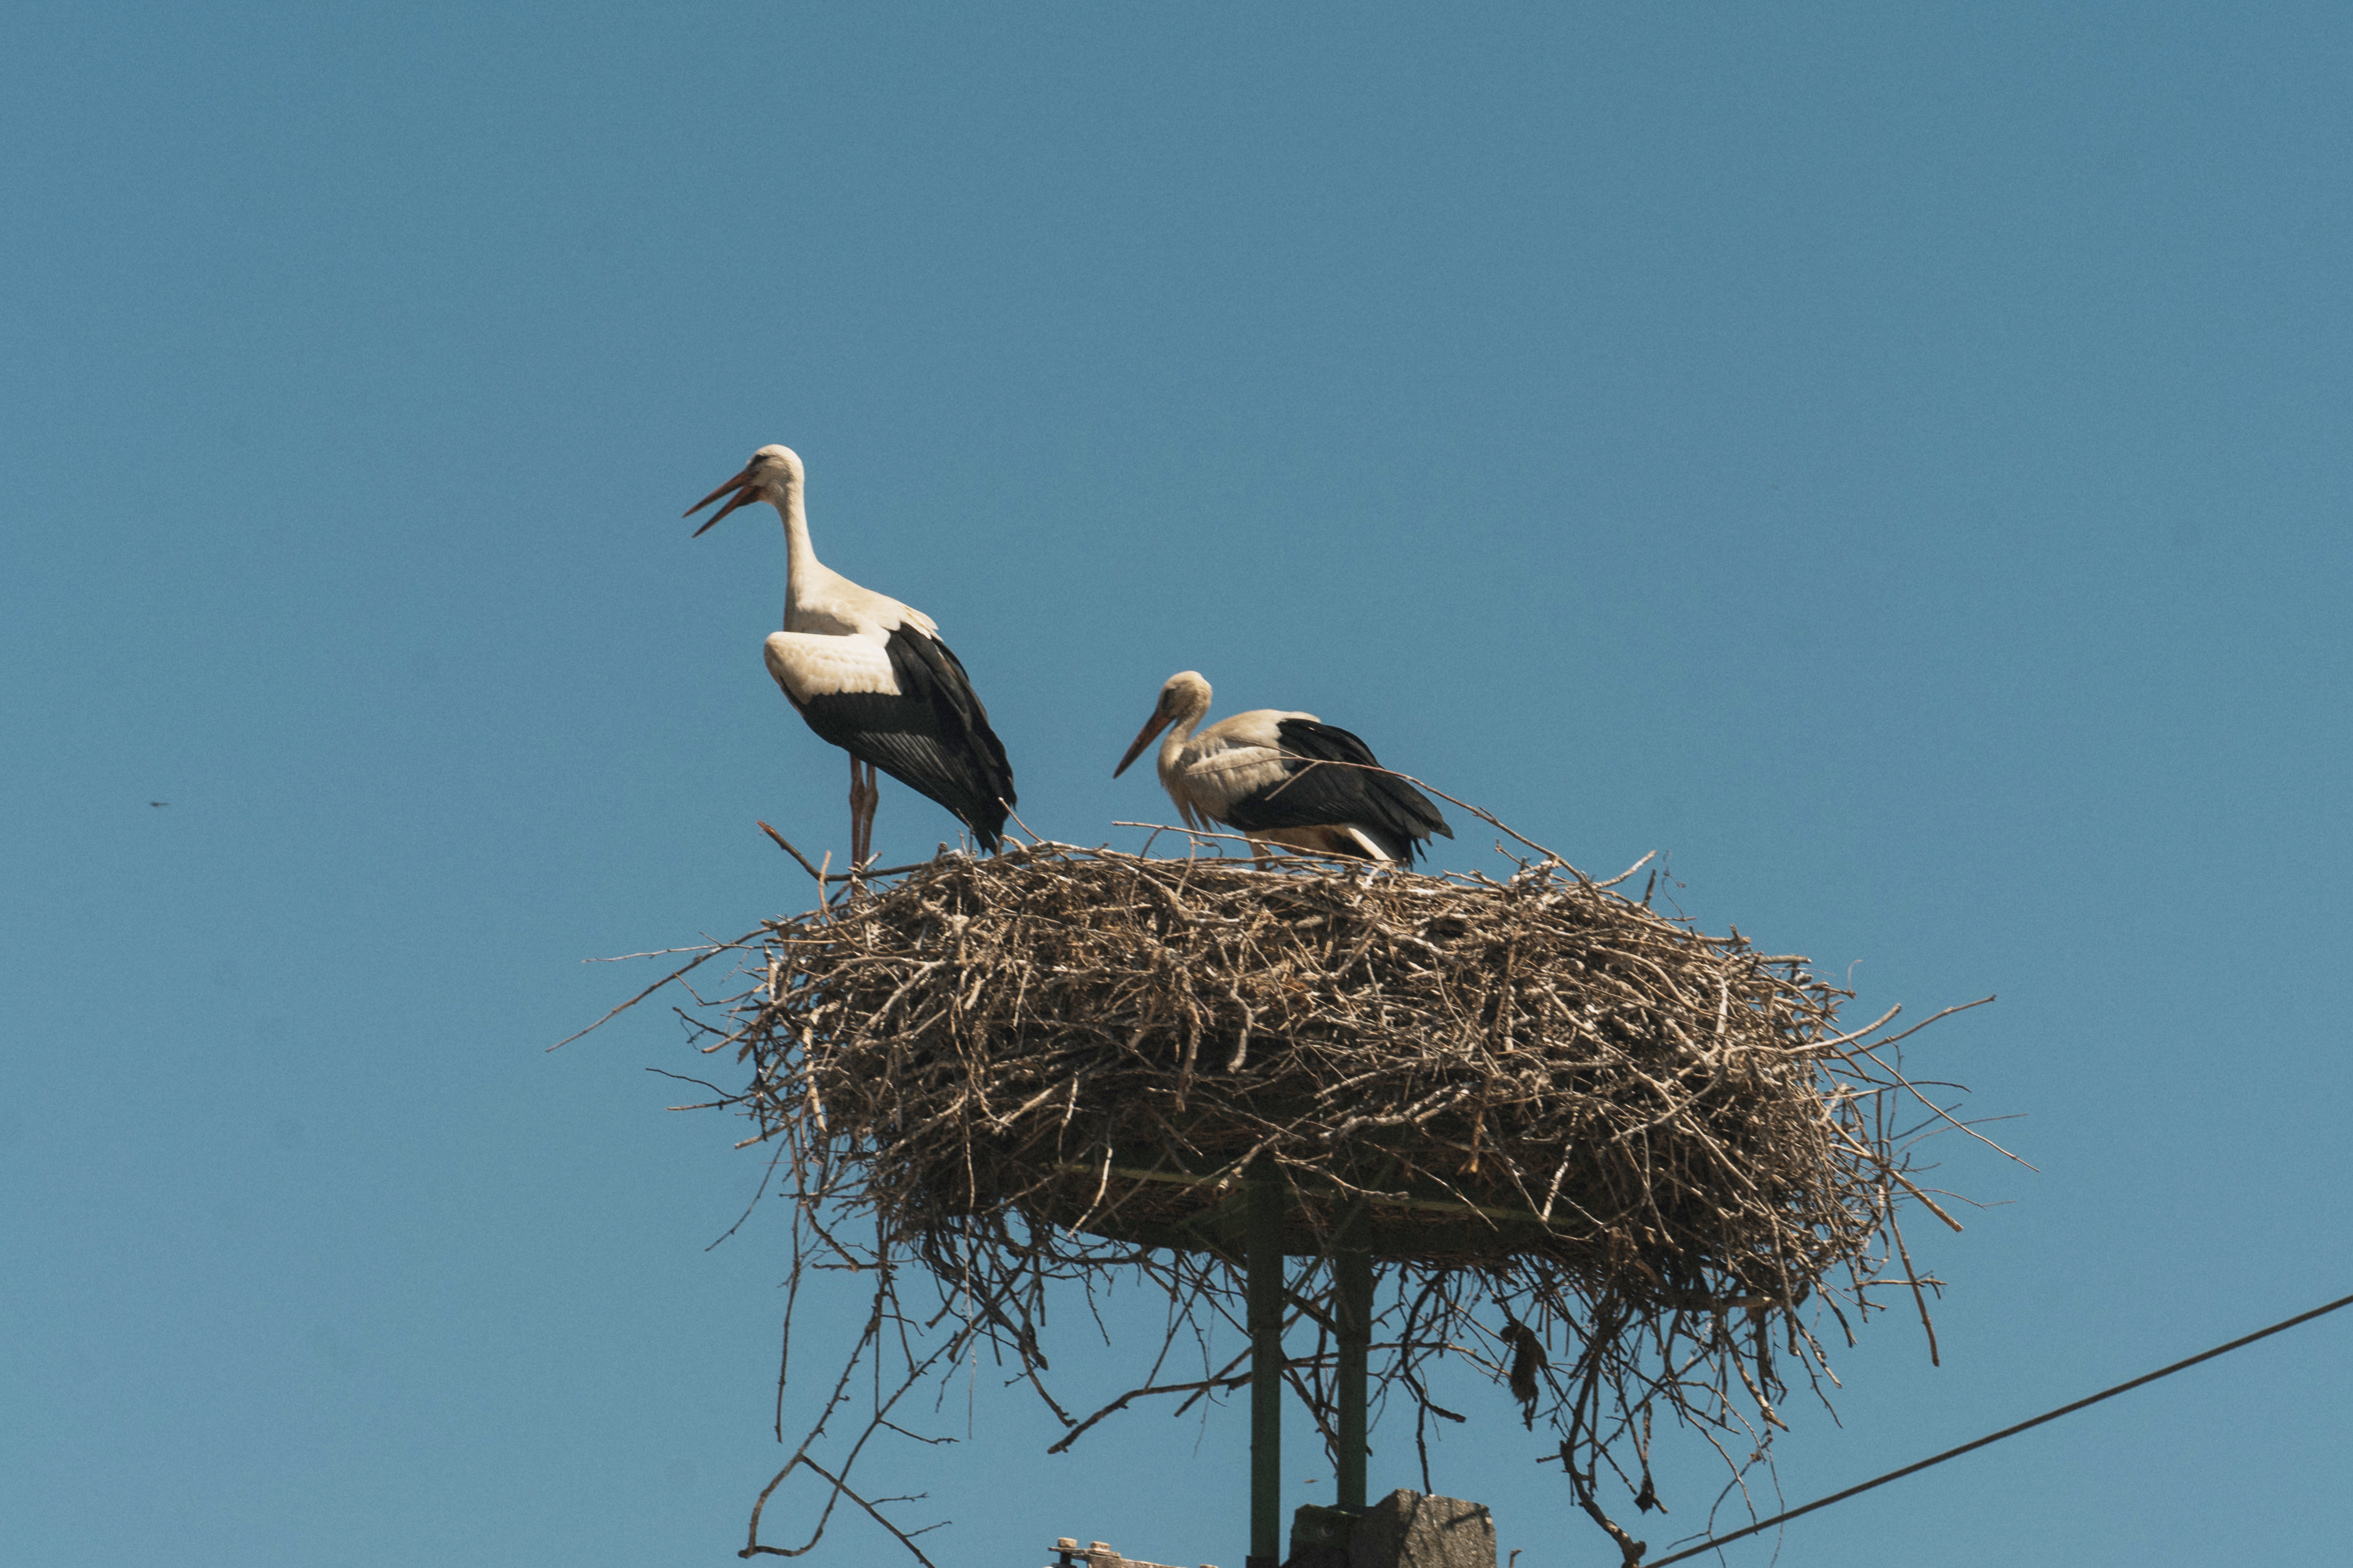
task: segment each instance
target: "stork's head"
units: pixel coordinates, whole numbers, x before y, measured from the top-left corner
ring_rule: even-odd
[[[1114,778],[1125,771],[1161,731],[1180,719],[1197,722],[1209,709],[1212,695],[1209,684],[1199,673],[1188,670],[1171,676],[1160,690],[1153,713],[1114,771]]]
[[[682,514],[688,516],[726,495],[731,499],[696,531],[697,537],[735,509],[762,500],[783,508],[804,481],[803,465],[796,453],[785,446],[773,444],[759,448],[742,470]]]

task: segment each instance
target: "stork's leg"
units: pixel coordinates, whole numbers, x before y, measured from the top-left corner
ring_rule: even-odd
[[[854,854],[856,865],[864,866],[872,857],[872,826],[879,801],[879,774],[872,763],[866,763],[863,768],[862,784],[859,786],[858,827]]]
[[[861,858],[861,838],[863,821],[862,763],[854,753],[849,758],[850,777],[849,797],[850,818],[849,864],[853,870]]]
[[[880,796],[878,771],[871,762],[867,766],[865,777],[866,805],[862,838],[868,865],[875,858],[872,846],[875,816],[879,806]]]

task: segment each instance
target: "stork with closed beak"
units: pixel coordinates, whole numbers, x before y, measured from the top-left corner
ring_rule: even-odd
[[[1114,771],[1116,778],[1166,727],[1157,763],[1161,781],[1188,827],[1221,821],[1256,841],[1409,867],[1430,835],[1453,837],[1439,810],[1421,792],[1380,766],[1361,738],[1305,713],[1261,709],[1237,714],[1194,733],[1211,705],[1211,687],[1198,672],[1183,671],[1166,681],[1150,719]]]
[[[863,865],[871,856],[878,768],[947,808],[966,825],[981,847],[996,850],[1016,795],[1008,756],[955,655],[941,640],[930,616],[865,588],[820,564],[814,554],[806,517],[803,461],[784,445],[760,447],[744,469],[688,510],[687,517],[725,496],[728,501],[695,531],[698,538],[731,511],[754,501],[768,501],[783,519],[788,547],[786,597],[781,631],[767,636],[765,651],[767,668],[790,702],[819,736],[850,752],[851,865]]]

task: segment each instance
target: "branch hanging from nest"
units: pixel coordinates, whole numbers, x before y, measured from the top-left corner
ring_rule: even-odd
[[[1807,1303],[1867,1317],[1879,1289],[1935,1289],[1905,1258],[1896,1216],[1906,1197],[1935,1209],[1888,1134],[1890,1100],[1921,1092],[1873,1051],[1872,1028],[1841,1033],[1836,1013],[1850,994],[1737,936],[1712,937],[1593,882],[1552,856],[1500,879],[1206,856],[1170,859],[1039,842],[983,861],[951,854],[717,950],[754,953],[749,991],[682,1013],[706,1053],[732,1049],[750,1076],[725,1101],[753,1120],[791,1202],[790,1285],[818,1268],[857,1272],[874,1292],[866,1335],[784,1474],[807,1467],[830,1483],[807,1550],[841,1497],[883,1519],[845,1478],[906,1393],[987,1356],[1045,1399],[1071,1439],[1114,1412],[1166,1394],[1189,1406],[1239,1383],[1229,1348],[1243,1336],[1240,1266],[1241,1173],[1271,1169],[1288,1187],[1293,1322],[1314,1325],[1316,1350],[1288,1363],[1328,1433],[1334,1242],[1345,1228],[1385,1262],[1374,1375],[1425,1418],[1462,1419],[1430,1401],[1428,1372],[1455,1355],[1506,1382],[1521,1414],[1550,1425],[1577,1502],[1628,1543],[1597,1501],[1605,1470],[1649,1509],[1651,1422],[1662,1410],[1705,1437],[1738,1475],[1768,1443],[1792,1376],[1820,1395],[1829,1365]],[[1085,1300],[1122,1273],[1166,1293],[1166,1331],[1142,1380],[1082,1422],[1049,1393],[1042,1336],[1050,1298]],[[828,1470],[809,1460],[869,1354],[872,1411]]]

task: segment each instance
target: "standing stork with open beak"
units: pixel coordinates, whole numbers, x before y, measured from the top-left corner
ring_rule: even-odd
[[[789,552],[783,629],[765,638],[765,663],[789,701],[820,737],[851,754],[851,865],[863,865],[871,856],[872,821],[879,798],[876,768],[946,807],[966,825],[980,846],[995,851],[1017,795],[1008,757],[959,660],[941,639],[930,616],[861,586],[822,565],[814,554],[806,517],[803,463],[790,448],[772,444],[757,450],[744,468],[687,511],[689,517],[723,496],[730,498],[696,532],[696,538],[736,509],[759,500],[773,505],[783,520]]]
[[[1200,674],[1184,670],[1166,681],[1149,720],[1114,771],[1117,778],[1165,727],[1157,764],[1160,780],[1189,827],[1220,821],[1261,842],[1409,867],[1430,835],[1454,837],[1438,809],[1421,792],[1380,766],[1359,737],[1305,713],[1262,709],[1237,714],[1194,733],[1211,704],[1211,687]]]

